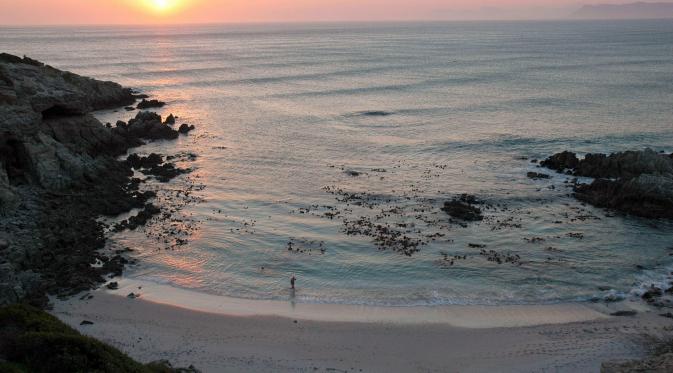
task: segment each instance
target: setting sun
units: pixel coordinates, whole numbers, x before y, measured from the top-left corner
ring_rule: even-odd
[[[179,0],[145,0],[146,6],[152,10],[159,12],[165,12],[169,11],[174,10],[179,6]]]

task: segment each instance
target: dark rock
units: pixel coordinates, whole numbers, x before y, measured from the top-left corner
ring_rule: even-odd
[[[146,224],[153,217],[161,213],[161,209],[148,202],[142,210],[138,212],[138,214],[127,219],[115,225],[114,230],[118,232],[126,229],[133,230],[137,228]]]
[[[581,184],[576,186],[574,195],[579,200],[596,206],[614,209],[638,216],[649,218],[673,218],[673,178],[654,175],[642,175],[629,180],[617,179],[619,180],[597,179],[590,184]]]
[[[384,111],[367,111],[359,113],[364,116],[389,116],[394,114],[395,113]]]
[[[623,311],[618,311],[610,314],[613,316],[621,316],[619,317],[628,316],[634,316],[638,313],[635,311],[630,310],[626,311],[622,310]]]
[[[106,287],[111,290],[116,290],[120,287],[119,286],[117,282],[111,282],[107,284]]]
[[[193,125],[189,125],[185,123],[184,123],[179,127],[178,132],[182,134],[186,134],[195,129],[195,126]]]
[[[118,134],[132,140],[136,141],[141,139],[154,140],[159,140],[163,139],[168,140],[176,139],[179,135],[177,131],[162,123],[161,117],[157,113],[141,111],[133,119],[129,120],[128,125],[124,126],[119,126],[114,129]]]
[[[136,110],[136,108],[129,106],[128,106],[124,108],[126,111],[132,111]]]
[[[615,153],[609,155],[601,154],[587,154],[584,159],[579,160],[574,153],[564,152],[556,154],[541,163],[542,166],[562,172],[566,170],[571,170],[573,175],[580,176],[598,178],[619,178],[628,179],[637,177],[644,174],[659,175],[669,175],[673,174],[673,162],[669,156],[660,154],[650,149],[646,149],[642,151],[630,151]]]
[[[175,167],[175,165],[171,163],[164,163],[163,156],[153,153],[146,157],[141,157],[136,154],[130,154],[126,161],[133,169],[140,170],[143,174],[155,176],[158,181],[163,182],[167,182],[180,175],[190,172],[190,169],[183,169]]]
[[[176,123],[176,119],[174,115],[173,114],[169,114],[169,115],[165,120],[164,124],[169,125],[174,125]]]
[[[655,298],[660,297],[663,295],[662,289],[652,286],[641,296],[644,300],[651,301]]]
[[[152,153],[146,157],[142,157],[135,153],[128,156],[126,161],[129,165],[131,167],[135,169],[148,168],[155,167],[163,163],[163,158],[160,154]]]
[[[478,221],[483,220],[483,216],[481,210],[473,205],[477,203],[475,196],[463,195],[460,198],[445,202],[442,210],[446,212],[451,216],[455,218],[467,221]]]
[[[84,320],[79,324],[82,325],[94,325],[94,323],[90,321],[86,320]]]
[[[563,151],[565,152],[558,153],[548,158],[540,163],[541,166],[555,170],[559,172],[562,172],[568,169],[574,170],[579,164],[579,160],[574,152]]]
[[[604,207],[647,218],[673,218],[673,161],[670,156],[658,153],[650,149],[646,149],[642,151],[627,151],[608,155],[602,154],[587,154],[584,159],[578,160],[574,153],[565,152],[557,154],[544,161],[541,165],[560,171],[568,169],[569,174],[580,176],[597,178],[592,183],[576,185],[574,196],[579,200],[600,207]]]
[[[583,160],[577,165],[575,172],[576,176],[581,176],[599,178],[614,178],[631,179],[645,174],[656,175],[669,175],[673,174],[673,163],[669,157],[660,154],[650,149],[646,149],[642,151],[629,151],[612,154],[608,156],[601,154],[587,154]]]
[[[166,103],[155,99],[150,100],[142,99],[142,101],[137,105],[137,109],[143,109],[156,108],[160,108],[166,105]]]
[[[361,175],[360,172],[353,170],[345,170],[347,171],[343,171],[348,175],[353,177],[357,177]]]
[[[546,174],[533,172],[528,172],[527,175],[528,178],[535,179],[549,179],[550,177],[551,176]]]
[[[143,143],[142,139],[177,138],[178,133],[162,123],[158,115],[151,113],[138,114],[129,124],[120,121],[115,128],[108,128],[90,114],[92,110],[132,105],[135,101],[132,91],[114,83],[100,81],[61,71],[29,59],[0,54],[0,164],[0,232],[12,244],[2,252],[0,267],[0,305],[23,301],[43,308],[49,303],[46,295],[69,296],[94,288],[105,282],[108,274],[120,275],[127,260],[119,255],[108,257],[100,251],[106,244],[106,226],[98,219],[102,216],[115,216],[136,208],[142,209],[139,219],[146,222],[145,216],[157,213],[157,209],[148,205],[148,200],[156,196],[155,192],[141,192],[138,188],[141,181],[133,179],[132,162],[118,162],[116,157]],[[174,171],[160,163],[162,174]]]

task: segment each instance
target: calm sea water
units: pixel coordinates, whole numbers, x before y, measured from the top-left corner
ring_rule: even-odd
[[[179,221],[157,223],[147,231],[115,235],[117,244],[133,248],[140,263],[129,270],[128,276],[210,293],[248,298],[289,299],[288,279],[293,273],[298,279],[297,301],[386,304],[390,305],[540,303],[591,299],[631,292],[654,281],[663,281],[672,262],[673,225],[614,215],[580,204],[571,198],[563,176],[541,181],[527,179],[526,172],[536,169],[529,159],[541,159],[557,151],[606,152],[647,147],[670,151],[673,138],[673,21],[609,22],[434,23],[52,28],[0,28],[0,50],[36,58],[63,69],[136,88],[170,103],[161,113],[173,112],[199,129],[176,143],[154,143],[144,150],[168,154],[187,151],[198,154],[192,174],[172,182],[162,197],[171,200]],[[378,247],[370,237],[344,234],[344,223],[398,208],[375,224],[389,224],[413,237],[441,233],[411,257]],[[442,202],[459,193],[470,193],[500,208],[486,211],[487,220],[464,227],[451,223],[440,209]],[[325,187],[366,194],[374,206],[338,201]],[[154,237],[169,226],[185,234],[187,244],[167,249],[163,238]],[[504,256],[519,256],[520,263],[489,262],[477,244]],[[134,113],[108,112],[99,115],[104,122],[127,118]],[[170,190],[193,187],[190,203]],[[443,257],[464,256],[451,265]],[[370,111],[382,111],[391,115],[364,115]],[[341,214],[331,220],[325,213],[336,211]],[[350,169],[362,173],[356,177],[345,173]],[[288,244],[305,252],[288,251]]]

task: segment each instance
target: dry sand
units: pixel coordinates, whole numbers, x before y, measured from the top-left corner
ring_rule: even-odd
[[[597,372],[602,361],[643,357],[652,341],[673,336],[673,320],[659,316],[654,312],[640,312],[634,317],[612,317],[605,315],[611,310],[579,305],[512,307],[451,307],[349,308],[326,306],[305,309],[296,315],[264,316],[279,311],[265,302],[241,301],[229,308],[220,303],[220,314],[181,308],[152,301],[159,289],[146,289],[138,300],[122,296],[127,293],[123,287],[116,295],[108,291],[96,291],[92,299],[56,301],[53,314],[82,332],[114,345],[138,360],[146,362],[165,358],[178,366],[192,365],[205,372],[427,372],[540,371]],[[639,302],[616,307],[641,307]],[[93,321],[93,325],[79,325],[82,320]],[[350,321],[334,321],[341,314]],[[482,327],[454,326],[466,324]],[[250,310],[241,311],[246,303]]]

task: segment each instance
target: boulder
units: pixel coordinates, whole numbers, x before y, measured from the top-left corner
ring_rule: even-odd
[[[178,132],[182,134],[187,134],[191,131],[195,129],[195,126],[193,125],[189,125],[185,123],[184,123],[179,127]]]
[[[576,155],[577,154],[567,151],[559,153],[553,155],[540,163],[541,166],[555,170],[559,172],[562,172],[568,169],[573,170],[579,165],[579,160]]]
[[[169,125],[174,125],[176,123],[176,119],[174,115],[171,113],[165,120],[164,124]]]

